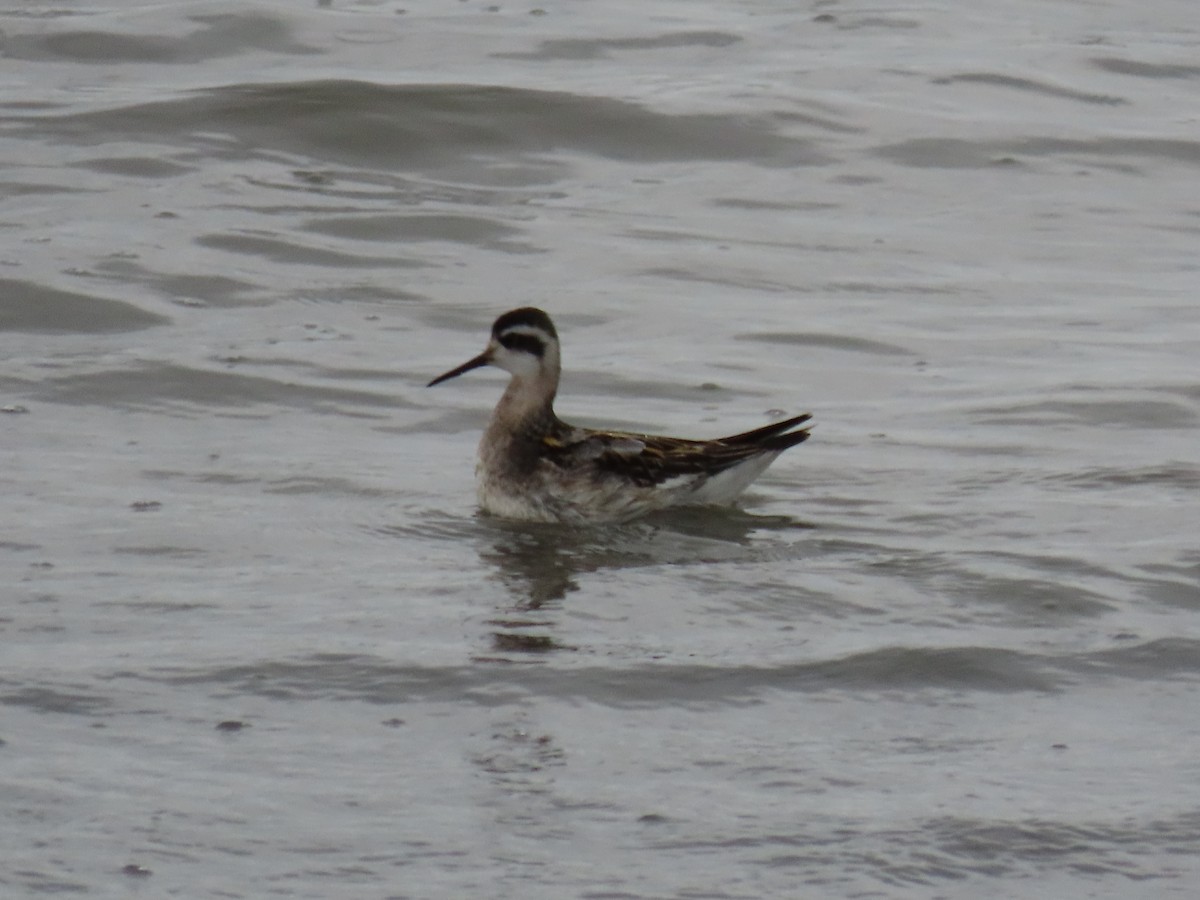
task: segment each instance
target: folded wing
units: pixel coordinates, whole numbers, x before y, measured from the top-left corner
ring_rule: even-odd
[[[595,472],[615,475],[644,487],[651,487],[672,479],[690,475],[713,475],[751,458],[769,453],[774,455],[807,439],[810,431],[797,427],[810,420],[811,416],[806,414],[737,435],[706,441],[619,432],[572,429],[567,433],[545,439],[548,459],[562,468],[586,467]]]

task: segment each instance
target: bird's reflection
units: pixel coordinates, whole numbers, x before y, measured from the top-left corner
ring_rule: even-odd
[[[506,587],[512,601],[507,615],[553,610],[571,593],[580,590],[580,577],[600,571],[668,564],[678,565],[752,558],[753,533],[766,530],[782,531],[812,527],[789,517],[757,515],[734,509],[678,509],[624,525],[579,527],[554,524],[512,523],[494,519],[480,519],[483,526],[479,550],[481,558],[495,569],[495,578]],[[527,624],[528,615],[496,621],[510,627]],[[506,637],[497,643],[511,645],[512,638]],[[537,649],[553,649],[542,642],[538,642]]]
[[[585,534],[566,526],[536,523],[510,523],[497,520],[487,520],[487,529],[480,547],[480,557],[496,569],[496,577],[507,589],[516,610],[536,610],[551,602],[559,601],[580,588],[575,576],[590,569],[583,560],[587,544]]]

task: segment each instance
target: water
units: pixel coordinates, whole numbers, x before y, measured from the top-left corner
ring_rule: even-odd
[[[0,882],[5,896],[350,898],[1193,897],[1200,884],[1198,433],[1197,235],[1196,22],[1191,3],[929,3],[924,5],[333,3],[11,6],[3,12],[0,294],[4,596],[0,661]],[[503,377],[481,371],[427,392],[425,381],[478,351],[496,313],[531,302],[552,312],[565,342],[561,413],[571,421],[700,436],[743,431],[784,413],[814,412],[815,438],[781,458],[735,510],[688,512],[610,529],[529,528],[476,517],[471,486],[475,440]]]

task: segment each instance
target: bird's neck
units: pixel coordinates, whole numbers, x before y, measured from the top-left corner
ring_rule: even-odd
[[[553,405],[557,389],[557,377],[555,373],[540,373],[534,376],[513,376],[492,415],[488,430],[502,432],[511,437],[526,436],[539,438],[549,431],[555,420]]]

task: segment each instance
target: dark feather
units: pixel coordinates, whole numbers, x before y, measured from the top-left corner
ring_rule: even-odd
[[[775,446],[775,442],[767,440],[770,438],[790,439],[777,448],[784,449],[804,441],[810,435],[807,429],[783,435],[796,426],[812,420],[811,414],[803,414],[798,416],[743,433],[718,439],[719,443],[734,444],[741,444],[745,443],[756,444],[764,447]]]
[[[807,414],[740,434],[712,440],[693,440],[635,433],[574,429],[559,422],[561,428],[543,438],[547,458],[562,468],[586,467],[628,479],[641,486],[649,487],[679,476],[715,474],[756,456],[766,453],[778,453],[809,438],[808,429],[788,430],[809,420],[811,416]]]
[[[554,326],[548,315],[541,309],[530,307],[525,307],[510,311],[497,318],[493,325],[492,334],[497,337],[507,330],[519,326],[525,326],[539,329],[554,339],[558,337]]]
[[[508,333],[502,332],[498,337],[498,341],[505,347],[511,350],[520,350],[528,353],[540,359],[545,355],[546,344],[539,338],[531,334],[519,333]]]

